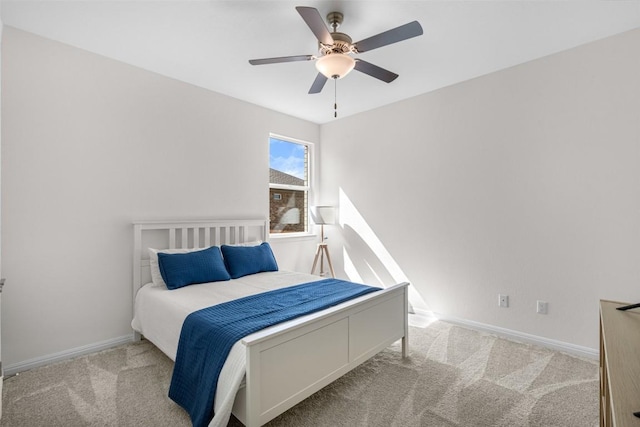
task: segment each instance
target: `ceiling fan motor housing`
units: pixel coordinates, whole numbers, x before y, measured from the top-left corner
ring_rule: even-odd
[[[335,53],[344,54],[353,53],[352,42],[351,37],[344,33],[338,32],[332,32],[331,35],[334,41],[333,45],[329,45],[319,44],[319,49],[322,55],[335,54]]]

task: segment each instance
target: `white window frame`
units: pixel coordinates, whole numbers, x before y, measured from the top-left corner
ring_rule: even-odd
[[[306,225],[306,231],[298,232],[276,233],[271,233],[271,224],[269,227],[269,239],[282,239],[315,236],[311,231],[311,216],[310,214],[313,191],[314,173],[313,175],[315,157],[314,146],[311,142],[274,133],[269,133],[269,145],[271,138],[293,143],[304,145],[307,147],[307,185],[303,186],[276,184],[269,183],[269,190],[274,189],[306,191],[307,200],[306,207],[306,212],[304,212],[304,218]],[[269,198],[269,210],[272,202]]]

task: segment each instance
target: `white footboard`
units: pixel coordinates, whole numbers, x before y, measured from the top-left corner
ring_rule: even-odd
[[[233,414],[248,427],[261,426],[343,375],[396,341],[402,338],[402,355],[406,358],[408,351],[408,283],[403,283],[381,291],[367,295],[317,314],[303,317],[292,326],[290,322],[286,328],[277,326],[251,336],[243,341],[247,347],[247,362],[246,387],[240,389],[236,398]]]

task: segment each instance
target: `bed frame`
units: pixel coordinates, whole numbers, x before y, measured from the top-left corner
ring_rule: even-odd
[[[308,316],[274,326],[245,338],[247,364],[245,385],[237,393],[232,413],[247,427],[261,426],[343,375],[398,340],[402,340],[402,357],[408,357],[408,283],[405,282]],[[263,220],[134,221],[133,297],[141,286],[151,281],[147,248],[199,248],[214,245],[240,243],[258,240],[268,241],[268,222]],[[136,340],[141,337],[136,331]]]

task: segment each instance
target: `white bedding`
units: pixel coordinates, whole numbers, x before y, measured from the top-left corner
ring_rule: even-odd
[[[322,277],[303,273],[284,271],[258,273],[227,281],[193,285],[173,290],[150,283],[142,287],[136,295],[132,328],[152,342],[169,357],[175,361],[182,323],[189,314],[200,309],[242,297],[292,285],[322,280]],[[215,416],[210,426],[225,426],[228,422],[235,397],[244,377],[246,366],[246,355],[245,346],[239,341],[233,346],[220,375],[214,404]]]

